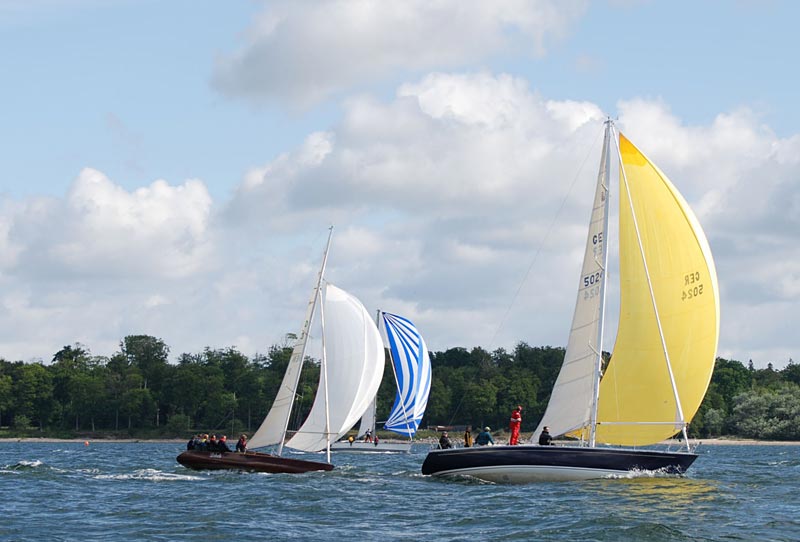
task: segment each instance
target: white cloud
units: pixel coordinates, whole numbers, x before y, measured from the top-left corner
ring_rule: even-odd
[[[586,10],[588,2],[580,1],[565,3],[552,0],[498,0],[491,2],[476,0],[414,0],[402,2],[384,2],[377,0],[334,0],[297,2],[284,0],[269,3],[248,30],[243,48],[234,54],[218,59],[213,82],[216,87],[227,94],[259,101],[276,98],[302,105],[313,103],[359,84],[382,79],[401,73],[416,73],[426,70],[455,68],[515,48],[534,56],[543,55],[548,40],[560,39]]]
[[[172,187],[162,180],[128,193],[98,171],[84,170],[63,199],[6,202],[0,215],[0,243],[11,249],[2,262],[3,309],[0,336],[7,357],[33,351],[46,355],[78,340],[98,352],[130,333],[149,333],[162,337],[176,353],[235,345],[252,354],[282,341],[285,333],[297,331],[318,266],[328,224],[336,224],[327,278],[358,296],[368,308],[401,313],[414,319],[434,351],[456,346],[508,347],[521,340],[536,345],[564,345],[569,325],[597,165],[603,112],[592,103],[545,99],[518,78],[481,72],[468,74],[435,73],[399,87],[395,98],[384,102],[366,94],[348,99],[341,120],[327,130],[311,133],[300,146],[247,173],[231,201],[214,205],[200,180]],[[796,180],[800,173],[799,138],[779,139],[746,109],[723,113],[708,126],[685,126],[661,101],[621,101],[619,127],[670,176],[698,213],[715,254],[722,293],[722,356],[783,364],[798,345],[789,323],[800,296],[800,252],[795,241],[800,207]],[[53,321],[64,322],[55,333],[42,331]]]
[[[204,184],[195,179],[174,188],[161,179],[129,193],[97,170],[86,168],[77,177],[64,200],[33,199],[5,220],[13,220],[16,234],[13,243],[27,246],[26,250],[18,252],[16,272],[59,275],[70,274],[87,274],[127,277],[139,275],[169,277],[185,276],[205,263],[211,249],[208,227],[212,202]]]

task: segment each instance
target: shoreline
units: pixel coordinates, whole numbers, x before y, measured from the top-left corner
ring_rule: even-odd
[[[119,443],[185,443],[187,439],[139,439],[131,438],[127,439],[113,438],[66,438],[62,439],[45,437],[5,437],[0,439],[0,443]],[[800,441],[779,441],[744,439],[711,438],[707,439],[689,439],[691,444],[699,446],[729,445],[750,446],[754,445],[775,446],[800,446]],[[682,442],[675,440],[669,440],[659,443],[663,445],[680,446]],[[571,441],[554,441],[559,445],[569,445]],[[401,440],[382,439],[382,442],[406,442]],[[414,442],[421,443],[428,443],[428,439],[421,439]]]

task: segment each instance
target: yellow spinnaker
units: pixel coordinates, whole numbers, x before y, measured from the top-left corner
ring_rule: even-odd
[[[719,304],[716,271],[706,238],[696,218],[684,199],[663,173],[620,133],[621,168],[620,173],[620,320],[612,358],[600,385],[597,442],[632,446],[656,443],[675,434],[680,428],[680,419],[670,379],[663,345],[665,344],[686,422],[692,419],[703,399],[713,371],[719,334]],[[609,422],[676,422],[677,425],[603,425]],[[660,321],[664,342],[659,331],[656,310]],[[645,261],[650,280],[645,271]]]

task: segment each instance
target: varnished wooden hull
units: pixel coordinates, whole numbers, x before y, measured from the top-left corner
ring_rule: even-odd
[[[313,471],[331,471],[335,466],[329,463],[294,459],[263,453],[249,451],[245,453],[229,452],[222,453],[218,452],[198,451],[192,450],[183,452],[177,457],[177,461],[184,466],[197,470],[218,470],[225,469],[240,470],[252,472],[281,473],[301,473]]]

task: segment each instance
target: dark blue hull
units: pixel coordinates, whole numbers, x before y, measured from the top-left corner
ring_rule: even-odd
[[[672,452],[634,449],[523,445],[519,446],[496,446],[435,450],[429,453],[422,466],[422,473],[426,475],[446,476],[451,475],[467,475],[494,482],[519,483],[543,481],[581,480],[617,476],[639,471],[652,471],[671,474],[683,474],[698,456],[688,452]]]

